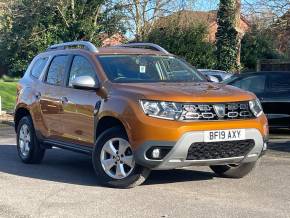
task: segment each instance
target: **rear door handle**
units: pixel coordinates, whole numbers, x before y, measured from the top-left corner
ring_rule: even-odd
[[[60,100],[61,104],[67,104],[68,102],[68,101],[67,97],[61,97]]]

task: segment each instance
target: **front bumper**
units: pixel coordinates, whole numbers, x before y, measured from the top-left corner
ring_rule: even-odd
[[[188,151],[191,145],[198,142],[203,142],[204,131],[194,131],[188,132],[183,134],[180,139],[176,142],[156,141],[148,141],[143,144],[139,149],[135,151],[135,158],[137,163],[146,167],[153,169],[172,169],[196,165],[207,165],[205,166],[214,165],[239,164],[241,163],[254,162],[258,160],[260,156],[264,153],[267,147],[267,142],[264,138],[259,130],[251,128],[246,130],[246,139],[254,140],[255,144],[254,146],[246,155],[234,157],[217,159],[188,160],[187,159]],[[160,147],[164,146],[168,147],[172,147],[169,153],[161,160],[154,160],[146,158],[146,153],[152,146],[156,146]]]

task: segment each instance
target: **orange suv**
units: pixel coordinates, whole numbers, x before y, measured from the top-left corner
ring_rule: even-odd
[[[24,163],[41,163],[46,150],[55,147],[91,155],[94,168],[99,179],[103,184],[113,187],[124,188],[133,187],[141,183],[148,177],[150,170],[171,169],[196,165],[208,165],[217,175],[238,178],[243,177],[251,171],[267,147],[268,125],[260,103],[254,94],[223,84],[211,83],[193,67],[181,59],[169,53],[158,45],[147,43],[135,43],[106,48],[97,48],[89,42],[79,41],[53,45],[44,52],[35,57],[17,86],[17,105],[15,109],[15,127],[17,134],[17,147],[19,156]]]

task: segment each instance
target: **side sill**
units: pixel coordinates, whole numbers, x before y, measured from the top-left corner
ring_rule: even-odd
[[[63,149],[71,151],[85,154],[90,155],[92,154],[93,150],[93,148],[85,146],[83,146],[75,144],[62,142],[51,140],[45,140],[42,142],[46,145]]]

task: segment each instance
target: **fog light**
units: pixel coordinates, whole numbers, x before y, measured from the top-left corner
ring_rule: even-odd
[[[153,149],[152,153],[152,157],[155,159],[159,159],[160,158],[161,150],[158,148],[154,148],[156,149]]]
[[[154,146],[152,147],[146,151],[146,155],[145,153],[147,159],[154,160],[161,160],[169,153],[172,148],[171,146]]]

